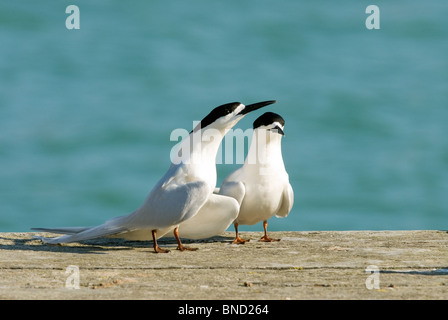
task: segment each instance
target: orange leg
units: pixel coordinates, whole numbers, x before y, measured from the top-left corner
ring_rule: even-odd
[[[259,241],[266,242],[280,241],[280,239],[276,239],[270,238],[267,236],[267,221],[265,221],[267,220],[263,221],[264,233],[265,233],[263,237]]]
[[[157,243],[156,230],[152,230],[153,244],[155,253],[168,253],[169,251],[170,250],[163,249],[159,247]]]
[[[239,237],[238,228],[238,223],[234,222],[235,232],[236,232],[236,236],[232,243],[233,244],[245,244],[245,242],[249,242],[250,240],[251,239],[247,240],[243,239]]]
[[[178,232],[178,228],[177,226],[174,230],[174,235],[177,241],[178,245],[177,249],[181,251],[187,250],[190,251],[194,251],[199,249],[197,248],[191,248],[183,246],[183,245],[180,240]]]

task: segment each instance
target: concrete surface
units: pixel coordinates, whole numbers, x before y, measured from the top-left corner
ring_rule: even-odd
[[[273,232],[269,235],[282,240],[278,242],[264,243],[258,241],[262,234],[253,232],[242,232],[242,237],[253,239],[244,245],[231,245],[233,233],[201,241],[184,241],[188,246],[200,248],[198,251],[177,251],[174,238],[160,239],[160,247],[172,247],[172,252],[165,254],[153,254],[152,242],[133,242],[116,239],[103,239],[56,246],[45,245],[32,237],[43,233],[0,233],[0,299],[187,299],[192,300],[253,299],[257,300],[308,299],[448,299],[448,233],[443,231],[317,231],[313,232]]]

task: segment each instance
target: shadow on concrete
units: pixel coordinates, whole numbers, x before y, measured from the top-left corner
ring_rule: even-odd
[[[25,238],[16,238],[0,237],[1,240],[12,242],[12,244],[0,244],[0,250],[22,250],[49,252],[87,254],[103,254],[109,251],[124,250],[131,250],[135,248],[148,248],[149,252],[153,252],[153,241],[133,241],[116,238],[102,238],[71,243],[63,244],[47,244],[38,239],[33,237],[24,239]],[[220,242],[231,242],[234,238],[221,236],[216,236],[211,238],[197,240],[181,239],[183,244],[205,243]],[[177,248],[177,243],[175,237],[168,237],[164,238],[158,239],[158,244],[162,247],[173,250]]]
[[[381,270],[380,273],[389,274],[400,274],[419,275],[428,275],[432,276],[443,275],[448,275],[448,267],[444,267],[442,268],[430,270],[424,270],[420,271],[416,270],[403,271],[387,270]]]

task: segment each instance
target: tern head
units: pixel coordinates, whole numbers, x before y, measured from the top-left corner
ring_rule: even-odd
[[[247,114],[268,105],[272,104],[276,102],[275,100],[270,100],[247,105],[245,105],[239,102],[235,102],[224,104],[215,108],[204,118],[200,122],[193,131],[196,131],[200,129],[204,129],[208,127],[215,129],[222,130],[230,129],[240,120]]]
[[[275,132],[283,136],[285,135],[283,129],[284,131],[285,120],[278,114],[271,112],[266,112],[254,121],[253,126],[254,130],[259,128]]]

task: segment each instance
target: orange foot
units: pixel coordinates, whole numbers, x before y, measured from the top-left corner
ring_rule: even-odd
[[[177,250],[184,251],[194,251],[198,250],[198,248],[194,248],[186,247],[182,245],[181,245],[177,247]]]
[[[169,251],[170,250],[160,248],[158,245],[157,240],[157,235],[156,237],[157,231],[155,228],[153,231],[152,229],[153,245],[153,246],[155,253],[168,253]]]
[[[179,227],[176,227],[173,232],[175,237],[178,244],[178,245],[177,249],[181,251],[194,251],[198,250],[197,248],[193,248],[185,247],[182,243],[179,237],[178,228]]]
[[[161,248],[157,245],[158,246],[154,246],[154,249],[155,253],[167,253],[171,251],[167,249],[163,249]]]
[[[232,244],[245,244],[245,243],[250,241],[250,239],[248,240],[243,239],[238,236],[233,240]]]
[[[266,235],[265,235],[259,240],[262,242],[271,242],[280,241],[280,239],[276,239],[270,238]]]

